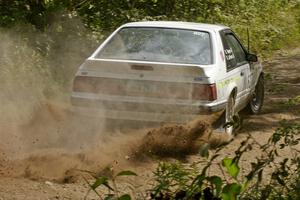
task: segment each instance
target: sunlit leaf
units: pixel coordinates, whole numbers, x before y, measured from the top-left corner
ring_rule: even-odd
[[[222,162],[223,165],[227,170],[232,177],[236,179],[238,174],[239,174],[239,169],[240,171],[239,167],[235,161],[231,158],[224,158]]]
[[[134,172],[130,171],[123,171],[119,172],[116,176],[136,176],[138,175]]]
[[[91,185],[91,188],[94,190],[100,186],[106,184],[108,180],[108,178],[106,177],[100,177],[98,178],[97,178],[95,182]]]

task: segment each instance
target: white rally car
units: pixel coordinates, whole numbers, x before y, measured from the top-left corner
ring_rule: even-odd
[[[76,109],[91,115],[95,114],[108,119],[128,120],[152,122],[174,122],[179,123],[186,122],[200,115],[205,115],[224,110],[223,123],[232,121],[233,117],[237,112],[246,107],[254,114],[259,113],[262,107],[264,95],[264,87],[262,65],[257,61],[257,56],[248,52],[233,31],[226,26],[218,25],[182,22],[175,22],[153,21],[151,22],[138,22],[125,24],[112,33],[100,46],[80,67],[74,79],[72,95],[72,103]],[[233,130],[232,126],[226,126],[225,132],[231,135]]]

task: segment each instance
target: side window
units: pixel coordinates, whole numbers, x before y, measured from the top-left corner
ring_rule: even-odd
[[[221,34],[223,42],[224,47],[224,51],[227,65],[227,68],[230,69],[234,68],[246,63],[246,55],[244,50],[237,39],[233,34],[229,32],[230,33],[225,33]]]

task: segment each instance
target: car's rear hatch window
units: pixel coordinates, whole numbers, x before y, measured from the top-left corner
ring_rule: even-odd
[[[145,61],[175,63],[196,64],[207,65],[212,64],[212,51],[210,35],[208,32],[182,29],[149,27],[126,27],[128,28],[123,28],[114,35],[96,56],[96,58],[107,59],[132,60]]]

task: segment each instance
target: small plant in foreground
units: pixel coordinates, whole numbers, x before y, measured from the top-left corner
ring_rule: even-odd
[[[202,169],[201,173],[196,172],[200,170],[195,166],[188,168],[179,163],[160,163],[158,167],[154,173],[155,177],[155,185],[151,191],[151,199],[163,200],[174,199],[222,199],[226,200],[245,199],[300,199],[300,194],[299,190],[300,186],[299,180],[300,176],[300,160],[299,156],[300,150],[295,147],[299,144],[300,138],[300,125],[282,122],[281,127],[277,129],[269,139],[267,143],[262,145],[258,142],[250,135],[243,141],[237,149],[233,158],[229,157],[223,158],[220,164],[213,161],[220,156],[219,151],[224,147],[218,148]],[[254,147],[258,148],[262,153],[256,159],[256,161],[251,163],[251,169],[245,176],[239,177],[240,173],[240,159],[245,152],[251,151]],[[213,164],[217,164],[223,173],[223,176],[210,176],[208,170]],[[284,149],[290,151],[289,158],[281,157],[280,152]],[[264,177],[264,170],[271,167],[272,171]],[[223,169],[228,172],[226,174]]]
[[[109,178],[105,176],[100,176],[96,177],[93,175],[92,175],[95,179],[95,180],[91,185],[87,179],[85,179],[90,188],[84,199],[86,199],[90,191],[94,191],[101,200],[131,200],[131,196],[129,194],[125,193],[125,194],[121,191],[120,190],[117,185],[117,179],[118,177],[129,176],[137,176],[137,174],[131,171],[122,171],[114,175],[113,174],[111,178]],[[101,186],[108,191],[108,192],[102,195],[102,194],[97,191],[98,188],[101,187]]]
[[[221,159],[221,163],[215,160],[221,156],[220,151],[223,147],[216,149],[213,155],[209,156],[207,149],[205,155],[210,159],[189,165],[185,165],[178,162],[174,163],[160,162],[154,173],[154,184],[147,199],[162,200],[196,200],[200,199],[207,200],[213,199],[216,200],[221,199],[225,200],[246,199],[300,199],[300,159],[299,155],[300,131],[300,124],[292,124],[284,121],[265,144],[260,144],[253,136],[249,135],[245,140],[241,142],[233,157],[226,157]],[[117,187],[116,182],[117,177],[124,176],[136,176],[135,172],[127,171],[123,171],[109,179],[107,177],[101,176],[96,178],[94,183],[89,185],[92,190],[102,199],[109,200],[107,199],[130,200],[131,196],[120,192]],[[240,175],[240,161],[245,152],[251,152],[254,148],[258,148],[262,154],[256,157],[256,161],[251,163],[251,170],[245,175]],[[219,166],[223,176],[210,175],[209,170],[214,165]],[[99,194],[96,189],[101,186],[105,187],[109,192],[103,195]],[[281,156],[282,150],[289,151],[289,157]],[[265,174],[266,169],[272,170]],[[208,148],[209,144],[204,147]]]
[[[225,183],[221,177],[217,176],[211,176],[207,175],[207,171],[213,162],[213,161],[220,155],[216,154],[209,160],[207,164],[202,170],[200,174],[195,174],[196,168],[188,169],[184,168],[182,164],[176,163],[160,163],[156,171],[154,172],[156,184],[154,188],[151,191],[151,199],[158,199],[162,200],[173,199],[223,199],[227,200],[232,199],[236,199],[243,189],[243,185],[237,181],[237,176],[239,172],[239,168],[235,160],[230,158],[224,158],[222,162],[222,166],[227,170],[231,177],[234,181],[230,183]],[[181,174],[186,176],[177,176]],[[190,173],[192,170],[194,173]]]

